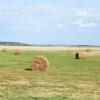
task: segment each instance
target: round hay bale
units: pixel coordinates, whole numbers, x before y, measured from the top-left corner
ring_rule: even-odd
[[[86,49],[85,51],[87,52],[91,52],[93,50],[91,49]]]
[[[3,48],[2,51],[3,52],[7,52],[7,48]]]
[[[16,51],[15,49],[14,55],[20,55],[21,53],[21,51],[17,49]]]
[[[31,62],[31,69],[34,71],[46,71],[49,65],[48,59],[46,57],[42,56],[37,56],[33,58]]]
[[[75,58],[78,59],[85,59],[85,54],[81,52],[79,53],[78,51],[75,55]]]

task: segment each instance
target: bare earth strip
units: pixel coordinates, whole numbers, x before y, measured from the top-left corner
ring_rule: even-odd
[[[25,51],[59,51],[72,50],[86,50],[84,49],[89,48],[93,50],[99,51],[100,49],[100,47],[75,47],[71,46],[73,47],[69,46],[0,46],[0,50],[5,49],[3,48],[7,48],[9,50],[16,50],[17,49]]]

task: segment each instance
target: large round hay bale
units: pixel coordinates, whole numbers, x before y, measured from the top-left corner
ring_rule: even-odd
[[[31,69],[34,71],[46,71],[49,65],[48,59],[46,57],[42,56],[37,56],[33,58],[31,62]]]
[[[84,51],[89,52],[93,51],[91,50],[93,49],[88,48]]]
[[[75,55],[75,58],[78,59],[85,59],[85,54],[81,52],[77,52]]]
[[[14,55],[20,55],[21,53],[22,52],[18,49],[16,49],[14,53]]]

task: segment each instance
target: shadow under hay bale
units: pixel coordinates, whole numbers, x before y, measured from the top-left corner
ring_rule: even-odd
[[[48,69],[49,65],[48,59],[46,57],[42,56],[37,56],[33,58],[31,62],[31,67],[32,71],[46,71]]]
[[[75,59],[79,59],[79,53],[76,53],[75,55]]]
[[[76,54],[75,52],[75,59],[85,59],[85,55],[86,54],[77,52]]]
[[[28,71],[32,71],[32,69],[28,68],[24,69]]]
[[[15,50],[14,55],[21,55],[21,51],[19,50]]]

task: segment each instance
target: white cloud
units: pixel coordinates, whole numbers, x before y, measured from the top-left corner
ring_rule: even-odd
[[[31,6],[25,5],[27,6],[23,5],[8,4],[2,3],[4,4],[0,4],[0,21],[1,19],[3,23],[7,24],[9,29],[11,30],[24,31],[28,31],[32,32],[34,31],[38,31],[42,30],[42,29],[44,26],[44,24],[42,20],[36,16],[31,15],[34,14],[33,12],[35,11],[35,15],[38,9],[38,12],[40,9],[40,12],[44,10],[45,8],[47,11],[46,7],[37,6],[33,6],[29,5]],[[50,7],[47,8],[50,10]]]
[[[5,21],[10,24],[9,25],[10,30],[19,31],[25,31],[23,32],[27,31],[25,32],[31,32],[36,31],[34,32],[38,31],[37,32],[41,31],[41,29],[42,29],[44,25],[41,23],[44,23],[38,20],[33,19],[30,17],[25,18],[21,17],[16,19],[14,19],[16,18]]]
[[[65,7],[61,6],[57,5],[59,6],[55,5],[57,6],[48,4],[32,5],[20,5],[14,4],[8,3],[10,4],[4,3],[1,4],[0,2],[0,12],[7,12],[7,11],[11,12],[15,11],[18,12],[16,11],[21,12],[21,11],[25,12],[23,11],[27,12],[25,11],[32,12],[34,11],[39,12],[51,12],[60,11],[65,9]]]
[[[85,17],[89,16],[88,12],[84,10],[80,10],[79,12],[77,8],[77,12],[78,11],[76,14],[77,16],[73,15],[75,16],[72,15],[73,11],[76,11],[76,9],[74,10],[73,8],[69,10],[70,9],[65,6],[59,5],[46,4],[34,5],[29,4],[31,5],[26,5],[10,4],[11,3],[7,4],[3,3],[4,4],[0,4],[0,19],[2,19],[12,27],[13,29],[18,30],[18,29],[21,30],[21,29],[24,30],[32,31],[36,30],[37,31],[43,29],[47,27],[51,27],[53,24],[57,26],[54,27],[61,29],[59,28],[65,28],[66,26],[70,26],[75,25],[79,27],[92,27],[96,26],[96,23],[92,21],[79,20],[73,23],[74,22],[70,22],[73,21],[72,17],[74,17],[74,18],[78,16],[82,17],[84,16]]]
[[[76,14],[77,16],[84,17],[88,16],[88,12],[84,10],[82,11],[78,11]]]
[[[84,22],[84,20],[80,19],[82,20],[77,20],[77,21],[73,23],[73,25],[77,25]]]
[[[96,25],[96,23],[92,21],[80,20],[77,21],[73,23],[73,25],[77,25],[79,27],[95,27]]]
[[[59,28],[63,28],[64,26],[65,25],[60,23],[56,26]]]
[[[87,23],[82,23],[78,26],[83,27],[95,27],[96,25],[96,23],[94,22],[85,22]]]

